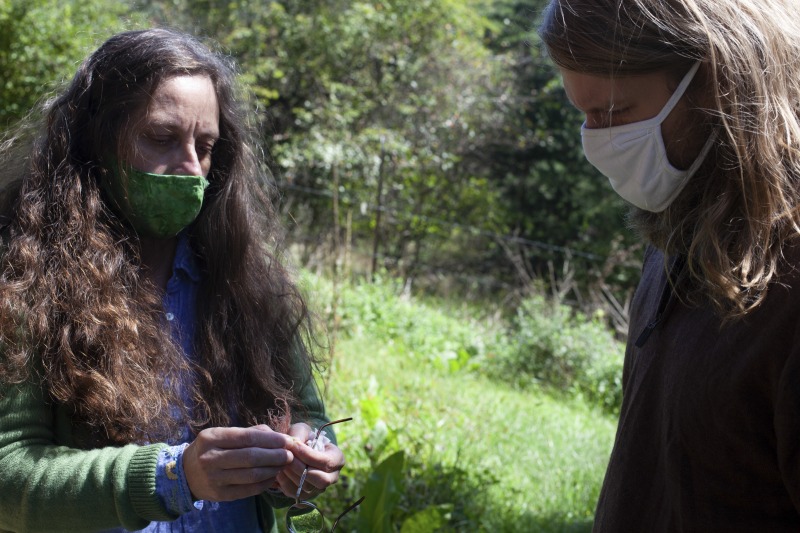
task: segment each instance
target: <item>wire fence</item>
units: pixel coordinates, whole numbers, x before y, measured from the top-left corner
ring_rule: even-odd
[[[425,222],[433,223],[452,229],[458,229],[466,231],[473,235],[486,237],[498,242],[504,242],[536,250],[543,250],[560,254],[566,257],[580,257],[598,264],[603,264],[608,261],[609,257],[564,246],[530,239],[513,235],[500,234],[487,229],[459,223],[425,215],[418,215],[419,219]],[[397,210],[383,206],[376,205],[366,202],[354,200],[346,195],[339,195],[338,201],[342,204],[352,207],[358,204],[360,215],[366,215],[370,212],[381,212],[395,217],[400,214]],[[284,181],[277,184],[280,191],[293,191],[309,195],[333,198],[334,194],[328,190],[301,186]]]
[[[601,307],[614,317],[615,327],[622,330],[626,325],[628,300],[641,265],[638,255],[634,253],[606,256],[566,246],[500,233],[484,228],[425,215],[416,215],[420,221],[449,229],[451,234],[442,238],[450,240],[457,229],[460,240],[441,245],[456,249],[464,244],[464,234],[477,238],[469,241],[469,253],[478,263],[465,266],[459,253],[448,263],[448,254],[438,254],[435,264],[419,261],[414,265],[415,283],[434,284],[461,291],[466,287],[480,292],[515,293],[535,280],[541,281],[561,300],[586,310]],[[397,223],[406,214],[385,205],[362,201],[342,190],[337,196],[330,190],[314,188],[284,181],[277,184],[284,198],[303,203],[302,196],[329,198],[333,205],[338,202],[339,211],[368,222],[380,211],[385,228]],[[339,250],[345,257],[338,266],[344,270],[352,269],[353,264],[361,264],[361,272],[370,272],[370,265],[378,264],[396,272],[402,270],[404,257],[364,245],[353,247],[349,228],[344,222],[341,229],[348,234]],[[315,250],[306,257],[307,262],[318,265],[329,264],[332,247],[328,233],[293,237],[290,241]],[[610,266],[624,270],[632,281],[630,286],[618,287],[601,279]],[[543,271],[534,271],[528,261],[535,257]],[[593,278],[594,284],[582,285],[576,278]],[[481,254],[487,261],[480,265]],[[499,253],[505,254],[506,258],[498,258]],[[370,236],[360,235],[362,241]]]

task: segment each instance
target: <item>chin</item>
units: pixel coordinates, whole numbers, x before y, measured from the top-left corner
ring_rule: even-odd
[[[626,218],[629,228],[643,240],[663,250],[665,248],[670,232],[666,224],[664,212],[658,213],[647,211],[631,205],[629,206]]]
[[[663,211],[656,213],[644,210],[634,206],[630,206],[626,218],[629,227],[643,240],[670,255],[688,252],[692,237],[691,231],[696,225],[690,220],[697,216],[698,211],[694,206],[696,205],[695,198],[689,194],[681,194],[668,208]]]

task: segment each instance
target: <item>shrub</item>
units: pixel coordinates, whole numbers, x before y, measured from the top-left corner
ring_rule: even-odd
[[[588,318],[565,305],[547,300],[544,296],[536,295],[524,300],[518,309],[505,339],[496,343],[499,347],[488,371],[496,377],[513,382],[517,386],[539,384],[578,394],[607,411],[615,412],[621,403],[621,379],[624,348],[598,316]]]
[[[542,295],[534,295],[522,301],[513,317],[506,323],[496,323],[463,309],[453,309],[439,302],[429,305],[417,298],[403,296],[401,283],[383,279],[374,283],[340,284],[335,300],[331,283],[322,277],[306,274],[305,279],[306,290],[328,324],[330,332],[335,323],[338,334],[349,336],[372,336],[394,344],[409,357],[443,371],[480,370],[497,379],[519,386],[540,385],[579,396],[611,413],[618,411],[621,400],[621,377],[624,348],[599,316],[587,317],[566,305],[549,300]]]

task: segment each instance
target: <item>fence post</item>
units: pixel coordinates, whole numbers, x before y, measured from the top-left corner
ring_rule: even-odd
[[[378,167],[378,181],[376,219],[374,235],[372,259],[370,278],[370,282],[374,284],[375,276],[375,272],[377,268],[377,263],[380,235],[380,231],[382,208],[383,170],[385,154],[385,150],[384,145],[385,137],[381,136],[380,140],[381,144],[380,159]]]

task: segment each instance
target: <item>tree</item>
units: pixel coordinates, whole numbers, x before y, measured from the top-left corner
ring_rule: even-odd
[[[607,265],[621,249],[635,248],[634,237],[625,227],[623,203],[610,187],[607,180],[586,161],[581,145],[579,128],[583,118],[567,99],[557,70],[547,58],[534,30],[535,23],[546,2],[534,2],[517,0],[495,0],[492,15],[500,31],[488,35],[488,46],[505,61],[513,75],[503,103],[507,117],[490,144],[486,146],[493,168],[501,181],[507,222],[516,234],[532,243],[550,243],[558,245],[555,250],[528,244],[522,250],[533,269],[540,272],[554,262],[559,272],[565,261],[579,262],[584,275],[607,276],[627,288],[635,281],[639,270],[630,268],[627,253],[621,264]]]
[[[367,249],[377,235],[385,261],[411,278],[424,266],[435,269],[445,262],[464,269],[469,263],[471,233],[462,229],[472,224],[495,229],[501,219],[496,194],[485,164],[470,155],[488,128],[492,104],[486,93],[497,73],[482,40],[489,21],[475,10],[476,3],[459,0],[309,1],[238,2],[234,4],[204,0],[182,0],[178,20],[189,21],[188,12],[201,14],[191,18],[191,31],[213,35],[238,61],[257,107],[265,113],[261,134],[271,151],[294,218],[303,221],[293,237],[319,245],[330,229],[344,226],[345,213],[353,214],[353,240]],[[342,203],[341,218],[334,221],[330,209],[333,195]],[[379,181],[384,185],[378,198]]]
[[[127,19],[129,9],[122,3],[110,0],[6,0],[0,3],[0,131],[9,127],[24,116],[37,102],[74,73],[81,59],[103,40],[135,22]]]
[[[596,259],[609,256],[625,233],[621,203],[583,157],[578,130],[581,118],[566,100],[557,71],[542,54],[531,29],[539,6],[520,0],[284,0],[265,3],[254,0],[148,0],[141,5],[157,20],[169,11],[169,23],[213,38],[241,64],[242,78],[259,112],[261,137],[271,153],[276,174],[284,192],[284,207],[296,222],[291,239],[312,251],[343,241],[345,221],[352,216],[350,227],[353,245],[370,254],[375,243],[384,264],[410,278],[430,269],[478,275],[489,273],[506,281],[515,281],[515,271],[496,235],[513,234],[524,241],[522,260],[539,273],[551,263],[559,267],[571,259],[562,252],[568,248],[585,261],[582,270],[601,269]],[[619,278],[627,271],[611,269]]]

